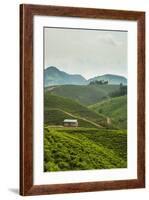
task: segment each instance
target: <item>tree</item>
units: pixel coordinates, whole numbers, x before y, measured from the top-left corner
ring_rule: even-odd
[[[115,97],[127,95],[127,86],[126,86],[121,83],[120,84],[119,89],[115,91],[110,94],[111,97]]]
[[[96,81],[92,81],[88,84],[93,85],[104,85],[108,84],[108,81],[100,80],[94,80]]]

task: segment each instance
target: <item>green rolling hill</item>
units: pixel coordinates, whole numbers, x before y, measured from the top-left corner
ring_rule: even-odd
[[[94,79],[87,80],[79,74],[69,74],[59,70],[55,67],[50,67],[45,70],[45,77],[44,106],[44,172],[53,171],[86,170],[93,169],[102,169],[123,168],[127,168],[127,96],[120,96],[123,89],[126,89],[125,95],[127,93],[127,86],[124,88],[119,84],[123,81],[124,86],[128,81],[123,77],[112,75],[105,75],[92,78]],[[64,119],[78,119],[78,127],[64,127],[63,124]],[[108,81],[108,84],[100,84],[96,82],[92,84],[89,81],[100,80]]]
[[[63,97],[51,94],[49,91],[45,91],[44,100],[44,123],[48,125],[59,125],[59,126],[63,124],[63,120],[69,118],[74,119],[78,119],[79,123],[79,126],[84,127],[95,127],[100,128],[104,126],[105,128],[107,125],[107,118],[102,115],[97,113],[86,107],[77,102],[77,101]]]
[[[100,125],[95,123],[94,122],[83,118],[83,120],[81,117],[72,115],[71,113],[67,113],[64,111],[57,109],[49,109],[47,110],[46,108],[44,116],[45,120],[45,124],[49,125],[53,126],[51,125],[57,126],[61,126],[64,124],[62,123],[64,119],[77,119],[78,121],[79,127],[97,127],[101,128],[101,124],[103,124],[102,121]]]
[[[45,127],[44,136],[44,172],[51,171],[81,170],[98,169],[125,168],[127,167],[127,134],[125,130],[113,130],[90,128],[58,128]]]
[[[121,97],[117,97],[111,98],[109,99],[95,104],[88,107],[98,113],[103,114],[105,116],[109,117],[109,123],[111,123],[117,127],[117,128],[126,129],[127,127],[127,96],[119,96]]]
[[[107,98],[114,92],[119,90],[120,86],[118,85],[59,85],[57,86],[51,86],[46,88],[45,90],[50,92],[52,94],[64,97],[75,100],[82,104],[87,105],[91,105],[103,100]]]

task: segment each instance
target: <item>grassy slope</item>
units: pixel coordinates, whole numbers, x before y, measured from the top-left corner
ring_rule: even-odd
[[[126,131],[121,131],[119,130],[113,131],[105,129],[85,128],[51,128],[45,127],[44,148],[44,171],[55,171],[74,170],[97,169],[122,168],[127,167],[127,136]]]
[[[57,95],[73,99],[74,101],[74,99],[81,103],[81,104],[88,105],[94,104],[102,100],[107,97],[109,97],[109,94],[119,89],[119,85],[62,85],[58,86],[53,86],[46,88],[46,90],[50,90],[51,93]]]
[[[105,126],[106,126],[107,122],[105,117],[91,110],[75,101],[70,99],[54,95],[53,95],[46,91],[45,93],[44,104],[44,120],[45,124],[54,125],[62,125],[63,120],[67,118],[78,118],[80,122],[79,125],[87,127],[93,127],[93,123],[92,125],[89,121],[91,121],[100,125]],[[88,123],[84,120],[89,120]]]
[[[106,100],[93,105],[89,106],[89,108],[95,111],[111,118],[112,122],[112,124],[114,124],[119,128],[127,129],[127,96],[120,96],[122,97],[117,97]]]
[[[50,125],[59,126],[63,125],[63,120],[65,119],[69,119],[69,118],[73,119],[77,119],[79,124],[79,127],[97,127],[91,123],[88,122],[84,120],[80,119],[77,117],[73,117],[58,109],[51,109],[49,110],[45,110],[44,117],[45,115],[45,124]]]

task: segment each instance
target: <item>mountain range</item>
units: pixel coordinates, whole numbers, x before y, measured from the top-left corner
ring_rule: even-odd
[[[44,86],[46,87],[54,85],[87,85],[92,81],[99,81],[101,80],[108,81],[108,84],[113,85],[119,85],[121,82],[123,85],[127,85],[127,80],[125,77],[117,75],[110,74],[106,74],[101,76],[97,76],[87,80],[82,75],[78,74],[69,74],[63,71],[62,71],[55,67],[54,66],[50,66],[44,70]]]
[[[123,85],[127,85],[127,79],[125,77],[117,75],[109,74],[104,74],[106,75],[99,76],[89,79],[89,82],[94,81],[100,81],[105,80],[103,81],[108,81],[108,84],[113,85],[119,85],[121,82]]]
[[[86,85],[87,80],[82,76],[78,74],[69,74],[65,72],[61,71],[57,68],[53,66],[46,68],[44,72],[44,83],[45,87],[53,85],[65,85],[69,84],[74,85]]]

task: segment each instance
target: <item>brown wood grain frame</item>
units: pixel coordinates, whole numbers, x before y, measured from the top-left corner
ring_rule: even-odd
[[[113,10],[86,8],[65,7],[51,6],[39,5],[35,5],[21,4],[20,7],[20,194],[25,196],[26,195],[39,195],[59,193],[87,192],[92,191],[110,190],[119,189],[137,188],[141,188],[145,187],[145,12]],[[34,185],[33,180],[33,118],[33,92],[34,88],[33,81],[33,34],[33,18],[35,15],[46,16],[76,17],[78,18],[107,19],[122,20],[137,21],[137,41],[138,39],[137,48],[138,52],[137,71],[137,107],[138,111],[137,116],[137,173],[138,177],[137,179],[127,180],[90,182],[76,183],[64,184]]]

